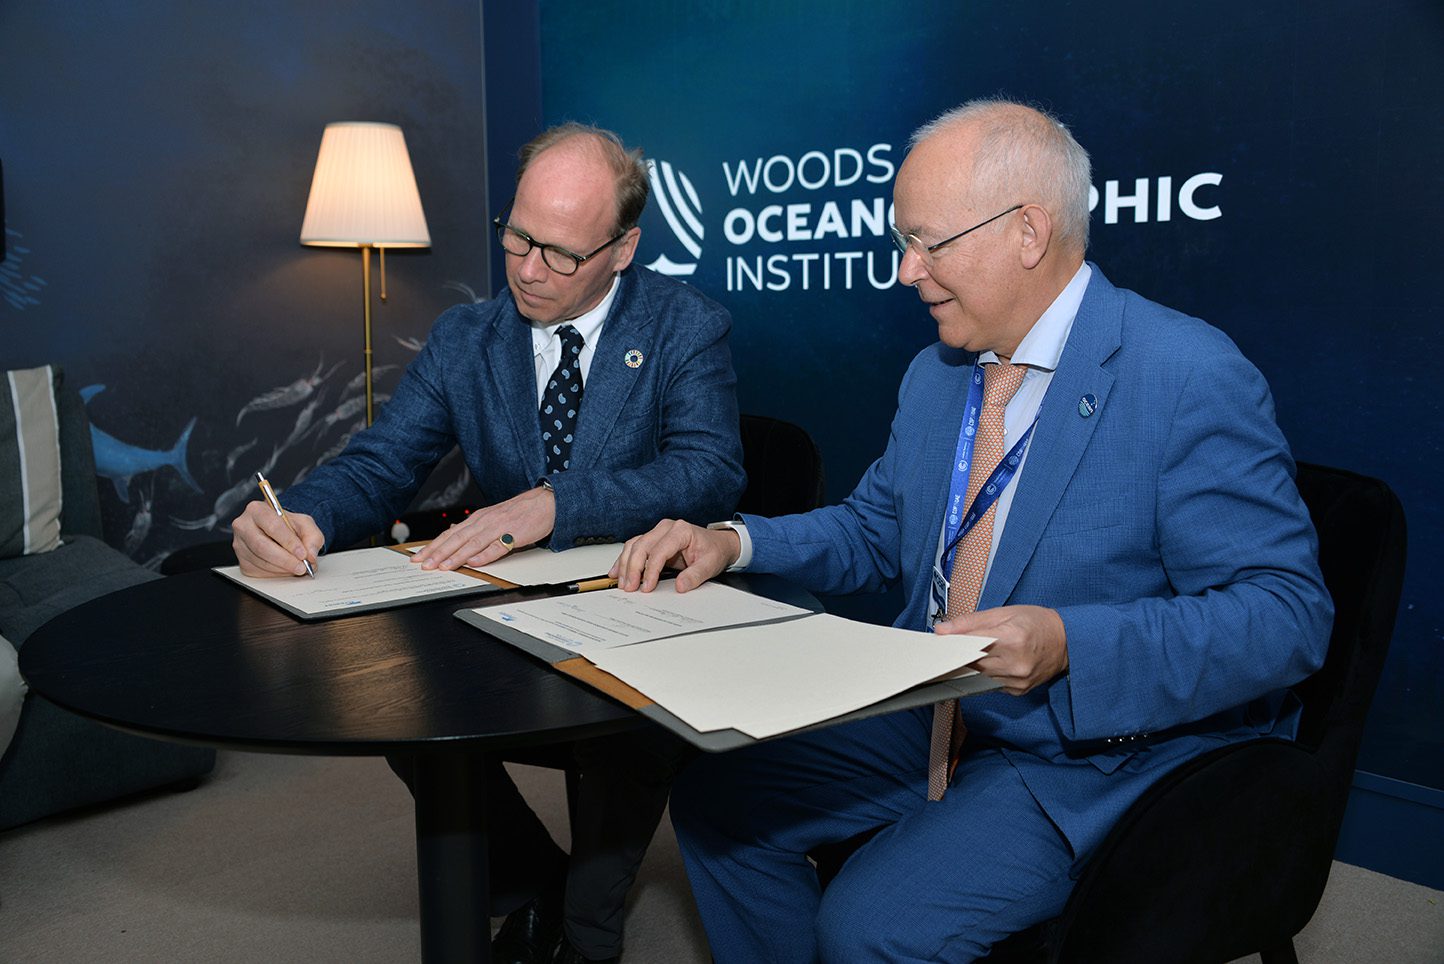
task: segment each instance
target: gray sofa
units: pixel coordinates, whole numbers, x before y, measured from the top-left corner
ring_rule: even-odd
[[[71,809],[165,786],[191,787],[214,766],[215,751],[135,737],[73,714],[32,693],[26,695],[13,739],[0,760],[0,830]],[[158,577],[103,542],[99,500],[89,425],[82,400],[73,389],[57,388],[63,498],[61,522],[63,545],[49,552],[0,560],[0,635],[21,650],[31,633],[57,614],[95,598]]]

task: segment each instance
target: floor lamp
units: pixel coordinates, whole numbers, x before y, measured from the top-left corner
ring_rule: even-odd
[[[371,122],[340,122],[328,124],[324,130],[300,236],[302,245],[361,248],[362,261],[366,419],[368,427],[373,421],[370,249],[379,250],[380,270],[380,300],[387,301],[384,252],[387,247],[429,248],[430,237],[403,134],[397,125]]]

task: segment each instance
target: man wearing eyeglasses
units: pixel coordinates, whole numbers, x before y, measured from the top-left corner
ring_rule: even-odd
[[[844,504],[775,520],[746,515],[717,529],[670,521],[629,542],[615,570],[623,589],[652,589],[663,564],[679,568],[679,592],[731,566],[782,574],[824,594],[851,593],[902,583],[907,603],[895,626],[995,638],[974,668],[1000,683],[999,691],[814,731],[696,760],[673,788],[672,816],[715,961],[973,961],[1004,936],[1059,914],[1086,859],[1125,810],[1153,781],[1190,758],[1230,742],[1295,733],[1299,705],[1285,689],[1322,665],[1333,610],[1317,566],[1317,543],[1263,377],[1220,331],[1114,286],[1085,259],[1090,175],[1088,156],[1059,121],[1022,105],[987,100],[964,105],[919,130],[894,184],[900,281],[914,288],[937,326],[939,342],[919,353],[904,378],[888,447]],[[820,846],[871,833],[824,892],[806,855]]]
[[[689,286],[632,264],[649,185],[644,162],[611,132],[569,123],[546,131],[521,149],[515,200],[493,225],[505,253],[507,288],[491,302],[453,307],[441,316],[374,426],[359,435],[344,453],[280,496],[296,534],[260,503],[253,503],[233,525],[241,570],[252,575],[301,576],[323,548],[351,546],[401,513],[437,462],[457,445],[489,506],[473,512],[414,556],[427,569],[486,565],[513,549],[540,543],[558,551],[578,544],[618,542],[671,515],[705,521],[731,512],[744,486],[727,311]],[[495,959],[508,962],[606,960],[621,954],[623,901],[666,802],[669,779],[683,755],[680,743],[656,729],[576,744],[581,779],[570,858],[557,847],[498,762],[488,778],[493,913],[509,915],[492,947]],[[399,758],[389,761],[405,779],[410,763]]]

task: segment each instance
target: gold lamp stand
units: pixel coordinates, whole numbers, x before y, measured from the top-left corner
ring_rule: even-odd
[[[368,122],[339,122],[326,125],[321,142],[300,237],[304,246],[359,247],[362,253],[365,393],[367,426],[374,423],[372,359],[371,249],[379,250],[381,302],[387,302],[384,252],[386,247],[430,247],[430,237],[403,134],[397,125]]]

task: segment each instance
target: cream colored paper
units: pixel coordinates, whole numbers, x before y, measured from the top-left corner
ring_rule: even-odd
[[[308,617],[358,608],[374,608],[426,596],[484,589],[489,586],[472,576],[437,570],[425,571],[406,555],[383,546],[327,554],[320,558],[315,577],[254,578],[241,574],[238,566],[218,567],[215,571],[259,594]]]
[[[536,547],[519,550],[475,570],[518,586],[530,586],[564,584],[606,575],[622,550],[622,543],[576,547],[558,552]],[[415,553],[424,546],[408,547],[409,552]]]
[[[759,739],[818,723],[864,707],[940,677],[950,676],[982,656],[991,638],[959,635],[942,635],[875,626],[823,613],[776,624],[729,628],[586,654],[596,665],[636,689],[702,733],[732,728]]]
[[[588,592],[475,609],[481,617],[513,628],[545,642],[592,657],[593,652],[645,642],[679,634],[806,615],[809,611],[715,583],[708,583],[684,594],[676,594],[672,580],[665,580],[652,593],[626,592],[616,589]]]

